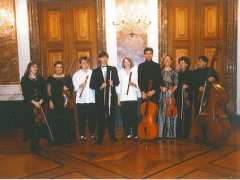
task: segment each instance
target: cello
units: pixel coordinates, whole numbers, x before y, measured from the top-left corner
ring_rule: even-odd
[[[158,111],[158,105],[150,101],[149,96],[147,99],[143,101],[140,107],[141,121],[138,127],[138,135],[140,139],[143,139],[148,140],[153,139],[157,137],[159,132],[159,127],[156,121],[156,119]],[[151,79],[148,84],[148,91],[152,90],[153,82]]]
[[[204,85],[204,89],[203,93],[199,95],[200,105],[198,113],[193,120],[190,136],[190,139],[197,139],[203,141],[207,141],[208,144],[217,145],[222,143],[229,137],[231,130],[231,126],[228,117],[226,113],[226,105],[228,101],[228,96],[223,86],[218,81],[210,82],[207,78]],[[217,57],[216,53],[212,60],[211,67],[213,67],[213,64]],[[199,127],[205,127],[203,129]]]

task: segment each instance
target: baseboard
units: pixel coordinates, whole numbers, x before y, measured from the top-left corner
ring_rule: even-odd
[[[13,85],[0,85],[0,101],[18,101],[23,100],[22,92],[20,84],[15,84]]]

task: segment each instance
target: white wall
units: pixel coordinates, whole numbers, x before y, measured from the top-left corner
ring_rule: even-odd
[[[105,0],[105,10],[106,24],[105,29],[106,27],[106,45],[107,51],[109,55],[109,65],[117,66],[117,41],[116,26],[113,25],[113,21],[115,20],[116,12],[115,0]]]
[[[17,31],[18,49],[19,72],[19,77],[21,78],[25,71],[26,67],[30,60],[30,51],[29,30],[28,12],[27,5],[27,0],[15,0],[16,16],[16,27]],[[17,100],[21,100],[23,99],[20,86],[19,84],[14,84],[16,85],[0,85],[0,101]]]
[[[240,115],[240,0],[238,2],[238,29],[237,44],[237,114]]]
[[[158,26],[158,0],[148,0],[148,14],[150,21],[151,19],[151,24],[148,33],[148,45],[146,46],[152,47],[154,51],[153,57],[153,61],[158,62],[159,62],[158,55],[159,55],[158,50],[159,50],[158,45]]]
[[[20,78],[21,78],[24,73],[28,63],[30,62],[30,48],[29,29],[28,11],[27,6],[27,0],[15,0],[16,12],[16,21],[17,31],[18,49],[19,68]]]

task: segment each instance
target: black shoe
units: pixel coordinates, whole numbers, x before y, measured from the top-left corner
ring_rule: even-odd
[[[42,148],[38,145],[34,146],[31,147],[31,152],[34,153],[40,153],[42,150]]]

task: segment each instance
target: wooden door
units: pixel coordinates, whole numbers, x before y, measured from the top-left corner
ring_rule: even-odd
[[[196,65],[196,60],[200,55],[205,55],[211,60],[217,49],[219,50],[219,59],[214,65],[217,71],[222,73],[224,62],[223,64],[224,50],[224,27],[224,23],[225,13],[224,8],[225,0],[169,0],[167,1],[168,17],[168,53],[178,60],[178,58],[185,55],[191,57],[192,61],[192,67],[194,68]],[[220,79],[223,78],[220,73]]]
[[[87,56],[91,58],[91,59],[95,59],[97,52],[96,29],[96,9],[94,0],[60,0],[56,1],[49,1],[39,2],[39,23],[40,33],[41,55],[41,59],[43,66],[43,73],[45,77],[53,73],[53,64],[58,60],[64,61],[65,69],[66,73],[71,73],[75,72],[78,68],[78,60],[80,56]]]

